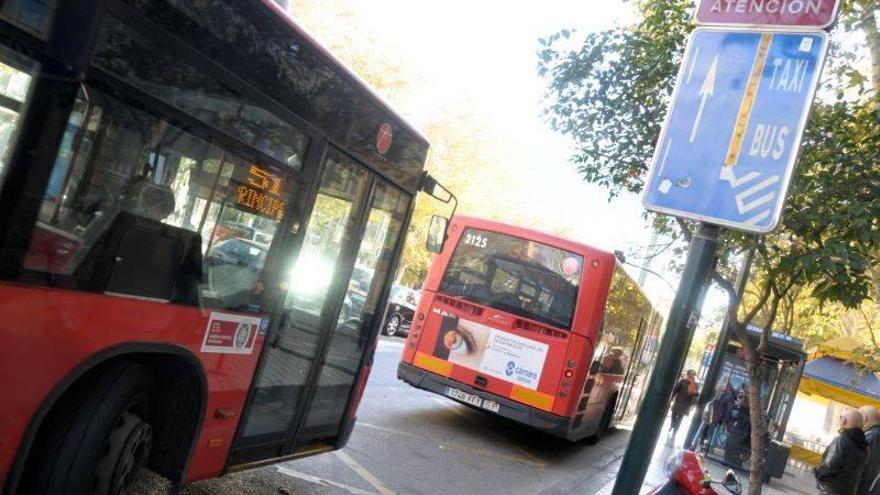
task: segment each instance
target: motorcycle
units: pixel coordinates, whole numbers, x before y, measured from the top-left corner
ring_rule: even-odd
[[[730,494],[739,495],[743,492],[741,484],[733,470],[728,470],[723,481],[712,481],[706,469],[702,456],[692,451],[678,451],[670,457],[664,465],[664,473],[667,478],[666,482],[653,490],[649,495],[717,495],[718,493],[712,486],[717,485],[724,487]]]

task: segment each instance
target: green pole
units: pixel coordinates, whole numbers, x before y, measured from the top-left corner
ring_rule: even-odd
[[[612,495],[632,495],[640,492],[646,474],[665,419],[673,389],[688,353],[687,344],[691,340],[697,319],[697,305],[702,289],[708,281],[714,264],[719,227],[699,223],[691,241],[687,260],[669,316],[658,354],[657,363],[651,375],[646,395],[642,405],[617,476]]]
[[[714,399],[717,385],[721,372],[721,368],[731,335],[732,327],[727,312],[726,312],[710,365],[703,384],[698,404],[685,441],[686,447],[692,449],[696,447],[696,435],[702,423],[702,415],[708,403]],[[755,249],[753,248],[748,251],[737,276],[735,287],[737,297],[741,298],[744,292],[755,253]]]

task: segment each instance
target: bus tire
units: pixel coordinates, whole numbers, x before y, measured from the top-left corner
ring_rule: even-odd
[[[58,408],[53,411],[38,446],[28,483],[33,484],[25,492],[43,495],[77,495],[85,493],[96,495],[117,495],[126,493],[149,457],[153,438],[152,430],[148,422],[152,376],[148,368],[138,363],[127,361],[115,365],[87,379],[66,394]]]
[[[595,433],[587,438],[587,443],[592,444],[598,443],[610,427],[611,422],[614,412],[616,400],[616,396],[615,396],[607,403],[598,427]]]

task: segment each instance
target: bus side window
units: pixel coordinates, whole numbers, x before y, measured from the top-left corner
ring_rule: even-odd
[[[269,249],[292,191],[288,180],[274,168],[246,162],[157,117],[91,87],[83,86],[68,124],[68,131],[43,200],[24,265],[28,270],[49,275],[44,279],[51,285],[194,305],[203,303],[210,308],[261,312],[263,270]]]

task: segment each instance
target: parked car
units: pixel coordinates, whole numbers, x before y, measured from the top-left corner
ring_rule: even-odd
[[[383,326],[383,333],[389,336],[393,336],[397,335],[404,336],[408,335],[413,319],[415,311],[419,303],[421,291],[396,284],[392,286],[388,301],[388,305]]]

